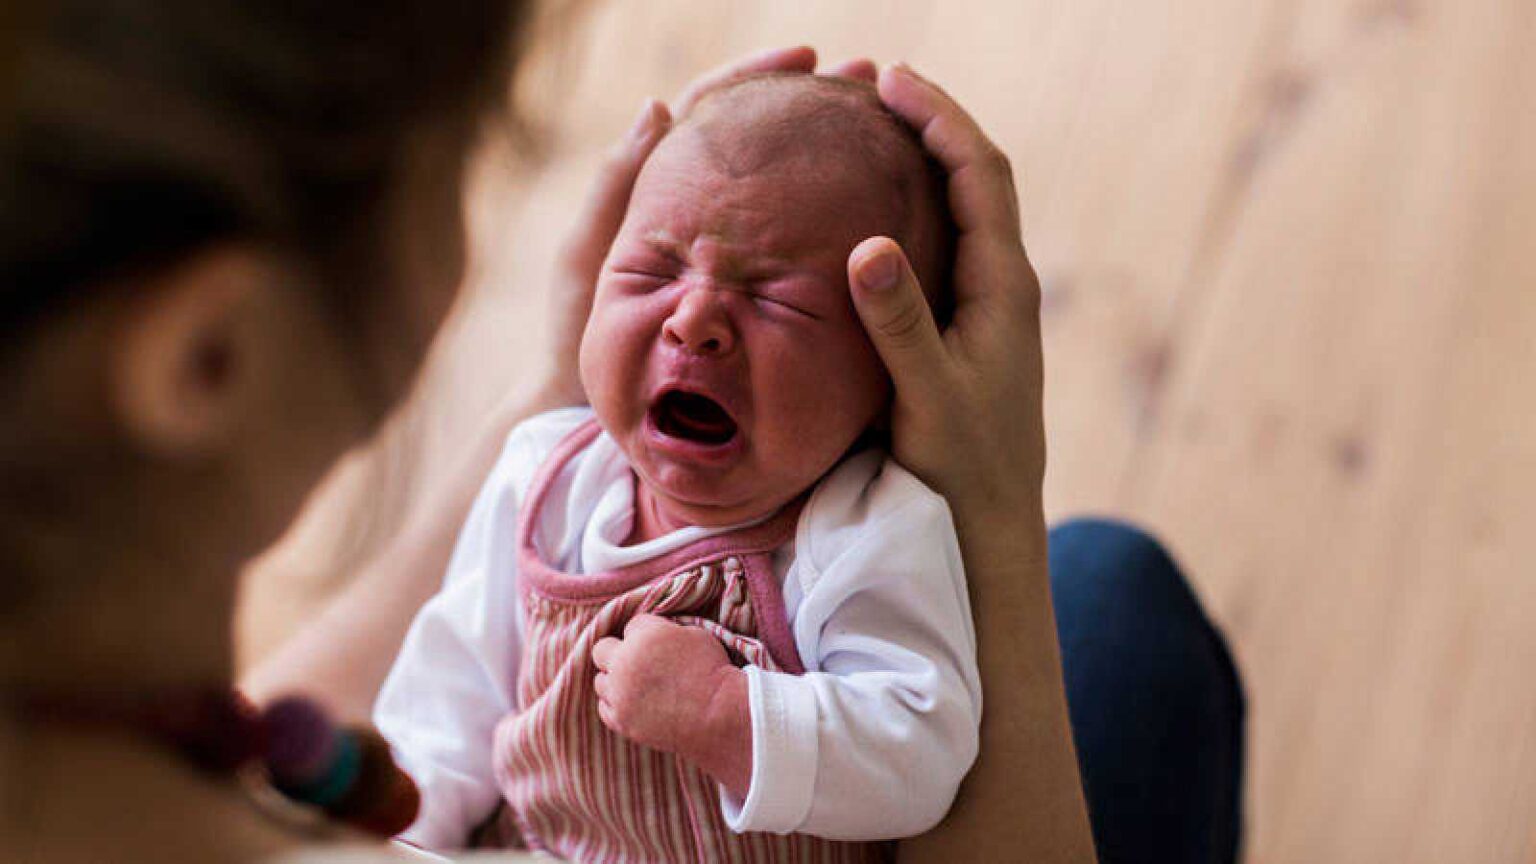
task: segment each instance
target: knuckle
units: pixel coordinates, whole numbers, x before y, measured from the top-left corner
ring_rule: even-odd
[[[628,656],[620,649],[616,649],[609,659],[606,669],[610,688],[616,688],[626,683],[630,676],[628,668]]]
[[[990,172],[1008,179],[1010,183],[1013,173],[1012,161],[1008,155],[994,143],[989,141],[984,146],[981,161]]]
[[[904,347],[914,345],[920,341],[924,333],[925,311],[920,305],[908,298],[894,308],[881,324],[881,331],[893,343]]]

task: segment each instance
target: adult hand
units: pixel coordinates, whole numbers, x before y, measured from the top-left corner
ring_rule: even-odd
[[[937,329],[915,275],[897,243],[885,237],[868,238],[851,252],[848,267],[853,300],[863,325],[894,381],[893,446],[895,458],[947,498],[955,511],[973,514],[1037,512],[1045,461],[1039,316],[1039,285],[1022,244],[1016,194],[1010,163],[967,113],[942,90],[902,64],[883,69],[877,86],[883,102],[921,134],[924,145],[948,172],[948,200],[958,231],[953,276],[956,305],[952,323],[942,334]]]
[[[902,841],[898,851],[901,862],[1022,860],[1082,864],[1096,860],[1070,730],[1049,587],[1041,493],[1045,461],[1038,282],[1023,248],[1012,172],[1005,156],[947,94],[902,65],[882,70],[877,84],[882,101],[920,133],[925,146],[948,172],[948,200],[958,231],[953,277],[956,306],[952,324],[939,333],[913,272],[895,241],[870,237],[849,254],[849,279],[855,308],[895,384],[892,437],[895,457],[947,498],[955,517],[976,617],[979,662],[987,709],[982,719],[980,755],[944,823],[922,836]]]
[[[813,48],[799,46],[766,51],[721,66],[693,80],[669,107],[654,99],[647,100],[629,133],[608,154],[578,218],[559,255],[551,297],[554,352],[539,395],[542,408],[585,403],[578,375],[577,356],[600,267],[622,222],[635,180],[649,155],[671,125],[674,117],[682,117],[707,92],[741,77],[764,72],[812,72],[818,59]],[[828,69],[827,73],[874,82],[877,70],[872,62],[863,58],[846,61]]]

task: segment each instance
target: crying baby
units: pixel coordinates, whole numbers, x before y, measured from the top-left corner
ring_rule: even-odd
[[[887,456],[878,443],[892,386],[851,305],[848,255],[863,239],[881,234],[899,241],[924,286],[945,285],[952,237],[941,171],[866,83],[802,74],[769,74],[733,82],[709,93],[659,143],[637,179],[622,227],[603,266],[581,352],[581,375],[592,407],[541,414],[514,429],[463,530],[441,592],[421,609],[376,706],[376,722],[422,791],[422,815],[402,839],[428,848],[452,850],[485,833],[572,861],[879,861],[890,840],[923,832],[943,818],[977,751],[981,699],[973,625],[955,532],[945,501]],[[942,319],[944,294],[934,289],[929,300]]]

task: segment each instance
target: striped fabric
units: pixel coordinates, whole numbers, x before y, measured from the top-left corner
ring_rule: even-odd
[[[530,848],[579,862],[844,862],[888,860],[890,844],[835,842],[800,834],[734,833],[724,823],[715,782],[678,758],[631,743],[607,729],[599,720],[590,651],[598,639],[621,633],[627,621],[641,613],[661,615],[706,629],[721,639],[735,661],[793,674],[803,673],[769,561],[774,549],[792,540],[799,506],[791,506],[764,524],[706,540],[621,570],[595,574],[567,574],[548,567],[535,551],[533,527],[553,477],[600,432],[594,422],[576,431],[557,448],[531,487],[520,525],[520,593],[525,623],[523,658],[516,685],[518,711],[499,723],[495,738],[495,772],[506,802],[495,835],[518,837]]]

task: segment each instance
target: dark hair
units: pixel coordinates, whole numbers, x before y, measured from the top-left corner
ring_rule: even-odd
[[[167,263],[224,238],[249,237],[276,244],[316,267],[327,291],[347,292],[347,263],[378,251],[381,211],[416,134],[432,126],[464,129],[507,92],[509,68],[527,5],[521,0],[458,0],[448,3],[378,0],[363,7],[334,0],[67,0],[29,5],[24,1],[0,67],[0,324],[7,336],[72,297],[127,271]]]

